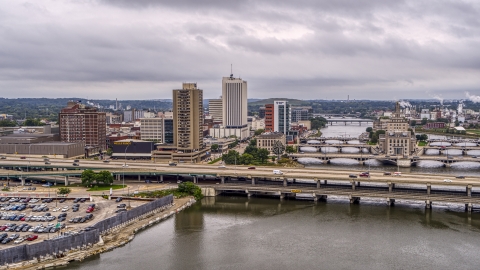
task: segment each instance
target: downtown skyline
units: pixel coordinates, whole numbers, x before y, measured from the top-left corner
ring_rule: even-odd
[[[2,97],[65,97],[76,96],[88,99],[168,99],[180,82],[196,82],[205,92],[204,99],[218,98],[221,88],[221,80],[230,74],[230,65],[233,64],[233,75],[249,81],[249,98],[346,99],[378,99],[382,100],[443,98],[448,99],[467,99],[467,92],[476,99],[480,93],[480,5],[472,1],[334,1],[303,1],[292,3],[288,1],[238,1],[234,3],[214,0],[202,3],[195,1],[79,1],[72,2],[43,0],[29,3],[0,3],[0,87]]]

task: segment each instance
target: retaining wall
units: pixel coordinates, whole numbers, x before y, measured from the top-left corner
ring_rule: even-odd
[[[96,229],[78,234],[31,244],[25,244],[18,246],[14,246],[7,249],[0,250],[0,265],[10,264],[36,259],[50,255],[54,255],[74,249],[80,248],[97,243],[99,240],[102,233],[108,230],[126,223],[141,216],[152,212],[160,208],[173,203],[173,194],[159,199],[134,208],[126,212],[123,212],[101,221],[90,227],[97,228]]]

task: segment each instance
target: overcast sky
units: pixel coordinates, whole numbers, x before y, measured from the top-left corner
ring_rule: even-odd
[[[307,99],[352,99],[391,99],[430,98],[436,95],[446,98],[465,98],[467,90],[472,95],[480,95],[480,1],[442,0],[423,1],[417,0],[271,0],[264,1],[192,0],[33,0],[29,2],[0,0],[0,97],[78,97],[94,99],[153,99],[172,98],[171,89],[180,88],[182,82],[197,82],[207,98],[217,98],[221,93],[221,77],[229,76],[232,63],[234,76],[248,80],[248,98],[281,97]]]

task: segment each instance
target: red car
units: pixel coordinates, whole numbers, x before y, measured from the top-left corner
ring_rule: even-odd
[[[4,231],[7,227],[8,226],[0,226],[0,231]]]
[[[86,213],[90,213],[94,211],[94,208],[90,207],[86,210]]]
[[[369,177],[369,172],[362,172],[364,173],[360,173],[359,176],[362,177]]]
[[[248,167],[248,169],[255,169],[255,167]]]
[[[20,157],[20,159],[27,159],[25,158],[27,157],[24,156]]]
[[[38,238],[38,235],[28,235],[26,239],[28,241],[32,241]]]
[[[19,220],[21,221],[25,221],[26,217],[23,217]]]

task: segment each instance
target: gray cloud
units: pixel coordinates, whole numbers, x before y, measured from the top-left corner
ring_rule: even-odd
[[[364,0],[350,1],[309,0],[289,1],[222,1],[218,0],[202,1],[104,0],[64,1],[43,0],[23,3],[0,3],[0,88],[5,97],[30,96],[71,96],[71,91],[78,90],[91,97],[106,98],[130,98],[171,97],[171,88],[178,88],[183,81],[196,81],[204,90],[207,98],[220,96],[221,77],[230,74],[230,63],[234,64],[234,75],[241,76],[249,82],[249,96],[253,98],[277,96],[303,98],[344,98],[348,93],[354,98],[388,99],[395,95],[401,98],[422,98],[437,94],[447,98],[458,98],[468,91],[473,95],[480,93],[480,3],[465,1]]]

